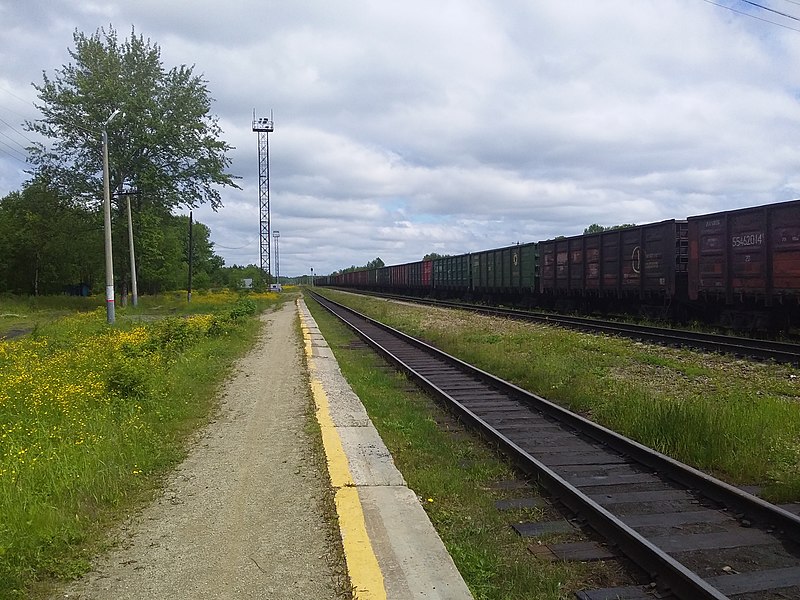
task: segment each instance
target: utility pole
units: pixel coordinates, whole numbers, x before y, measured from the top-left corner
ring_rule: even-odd
[[[109,117],[105,123],[102,130],[103,154],[103,175],[104,197],[104,226],[105,248],[106,294],[107,320],[108,324],[114,324],[115,320],[113,261],[112,251],[111,228],[111,216],[110,183],[108,151],[108,142],[107,127],[113,118],[121,112],[118,108]]]
[[[275,265],[276,283],[280,285],[280,278],[279,255],[279,244],[280,232],[276,230],[273,233],[273,237],[275,240]]]
[[[135,263],[134,238],[131,209],[131,202],[130,198],[132,194],[136,194],[136,191],[130,191],[125,193],[127,202],[127,215],[129,240],[130,262],[132,293],[132,299],[133,307],[138,307],[138,295],[136,269]]]
[[[191,303],[192,289],[193,252],[193,218],[192,211],[190,211],[189,220],[188,253],[188,278],[187,303]]]

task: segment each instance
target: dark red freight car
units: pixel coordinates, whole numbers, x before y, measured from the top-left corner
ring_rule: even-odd
[[[786,319],[797,322],[797,308],[800,297],[800,200],[786,202],[692,217],[689,218],[689,300],[727,307],[721,316],[723,323],[738,326],[764,327],[765,314],[770,318],[769,326],[784,326]],[[737,311],[741,308],[756,306],[771,309],[761,314]],[[747,324],[733,321],[756,316],[760,321]],[[774,322],[777,317],[784,322]]]
[[[390,276],[392,289],[396,291],[401,291],[407,289],[409,280],[408,273],[408,264],[403,264],[401,265],[397,265],[391,266],[391,274]]]
[[[408,290],[419,293],[430,289],[432,285],[432,260],[425,260],[412,263],[408,263]]]
[[[638,300],[649,299],[655,302],[670,300],[685,290],[685,278],[687,255],[687,225],[685,221],[668,220],[662,222],[547,241],[539,243],[540,267],[540,290],[542,294],[557,297],[606,298],[615,300],[625,298]]]

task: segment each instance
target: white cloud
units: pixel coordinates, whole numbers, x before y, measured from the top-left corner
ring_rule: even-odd
[[[73,29],[89,32],[112,23],[123,37],[132,27],[161,46],[165,65],[191,64],[207,78],[226,141],[237,147],[230,155],[242,189],[223,190],[224,210],[196,210],[196,217],[211,227],[213,240],[228,263],[257,263],[259,229],[257,140],[249,125],[254,107],[261,117],[274,108],[275,132],[270,135],[272,225],[281,231],[281,274],[324,272],[381,257],[388,263],[416,260],[429,251],[454,253],[581,232],[590,223],[646,222],[793,198],[799,195],[800,75],[800,33],[777,28],[695,0],[671,0],[655,3],[603,0],[588,2],[410,0],[404,3],[239,1],[234,3],[143,0],[135,3],[108,0],[85,3],[0,0],[0,16],[7,25],[1,44],[0,117],[13,125],[34,112],[14,97],[34,98],[29,83],[65,63]],[[0,196],[18,188],[25,176],[0,143]],[[0,123],[2,133],[18,135]]]

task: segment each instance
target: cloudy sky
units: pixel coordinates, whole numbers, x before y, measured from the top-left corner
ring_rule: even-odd
[[[190,64],[207,79],[226,141],[234,146],[232,172],[241,177],[241,190],[223,189],[224,209],[195,211],[196,217],[210,227],[217,251],[230,264],[259,263],[257,135],[251,130],[253,108],[262,116],[274,112],[275,130],[270,136],[272,228],[280,230],[280,274],[324,273],[380,257],[388,264],[417,260],[430,251],[453,254],[582,232],[588,224],[643,223],[800,197],[800,20],[800,2],[793,0],[735,0],[308,0],[295,2],[270,0],[143,0],[131,1],[0,0],[0,198],[25,182],[26,135],[20,123],[38,117],[32,85],[68,62],[74,29],[89,33],[110,24],[124,37],[131,27],[160,46],[165,67]]]

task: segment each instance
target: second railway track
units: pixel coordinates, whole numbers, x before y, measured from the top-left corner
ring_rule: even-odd
[[[521,469],[533,476],[581,522],[608,541],[611,546],[639,566],[656,585],[659,595],[689,600],[735,598],[754,600],[800,598],[800,517],[654,451],[392,329],[329,300],[315,295],[319,303],[346,323],[373,348],[450,407],[463,420],[480,429],[482,434],[500,445]],[[583,598],[652,598],[651,590],[633,587],[617,590],[586,592]]]
[[[800,366],[800,344],[773,340],[750,338],[653,326],[550,313],[534,312],[523,310],[453,301],[448,301],[391,294],[346,290],[351,293],[363,293],[387,299],[469,311],[482,314],[533,322],[545,323],[583,331],[613,335],[666,345],[690,348],[739,356],[746,356],[761,360],[768,360]]]

